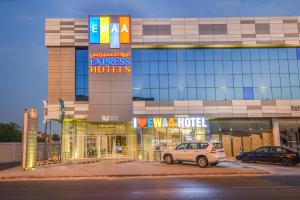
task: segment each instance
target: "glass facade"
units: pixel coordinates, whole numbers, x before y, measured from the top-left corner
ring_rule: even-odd
[[[63,159],[73,159],[92,158],[115,157],[133,157],[137,147],[136,138],[136,130],[132,128],[129,124],[119,124],[97,123],[91,123],[84,120],[65,120],[63,126],[62,149],[62,155]]]
[[[75,60],[75,97],[76,101],[88,101],[88,50],[86,49],[76,49]]]
[[[134,99],[145,99],[165,101],[172,100],[224,100],[283,99],[300,99],[300,53],[299,48],[237,48],[217,49],[132,49],[133,67],[133,95]],[[80,48],[76,50],[76,101],[88,101],[88,50]]]
[[[133,97],[145,99],[150,99],[163,101],[172,100],[226,100],[279,99],[300,99],[300,94],[299,79],[300,71],[299,50],[296,48],[216,48],[212,49],[132,49],[133,63]]]
[[[298,119],[280,119],[279,122],[280,132],[280,136],[281,144],[297,151],[300,151],[300,120]]]
[[[162,101],[185,100],[239,100],[284,99],[300,99],[300,48],[216,48],[208,49],[132,49],[132,91],[134,100],[151,100]],[[205,130],[199,129],[177,128],[149,128],[135,129],[129,124],[119,124],[91,123],[84,120],[72,120],[64,122],[63,131],[63,156],[76,159],[85,158],[96,158],[122,156],[137,156],[145,152],[150,160],[156,157],[156,153],[165,148],[173,147],[182,142],[193,140],[203,141],[208,140],[216,140],[222,142],[227,156],[231,157],[242,151],[250,151],[262,146],[268,146],[273,145],[272,125],[271,119],[236,119],[207,119],[208,126]],[[76,49],[75,70],[76,101],[88,101],[88,51],[85,47]],[[299,150],[300,131],[299,119],[280,120],[281,144]]]
[[[209,139],[222,142],[223,148],[224,146],[225,153],[227,157],[234,157],[238,153],[242,151],[252,151],[260,147],[265,146],[272,146],[273,144],[272,124],[270,119],[248,119],[213,119],[209,120],[209,127],[207,130],[211,138]]]

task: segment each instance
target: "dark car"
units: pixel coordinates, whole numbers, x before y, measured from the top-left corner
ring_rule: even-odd
[[[236,159],[241,161],[244,162],[257,162],[255,161],[261,162],[280,163],[286,166],[291,166],[296,165],[299,161],[300,158],[299,153],[293,151],[287,148],[278,146],[267,146],[259,148],[252,152],[241,152],[236,155]]]

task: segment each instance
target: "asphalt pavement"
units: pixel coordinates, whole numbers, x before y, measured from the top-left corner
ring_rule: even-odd
[[[285,199],[293,200],[299,199],[300,195],[300,176],[226,176],[222,177],[204,177],[158,178],[118,178],[98,180],[82,180],[48,181],[4,181],[0,182],[0,200],[12,199],[28,199],[32,200],[36,199],[55,200],[63,199],[66,200],[70,199],[74,200],[81,199],[99,199],[107,200],[116,199],[120,200],[124,199],[128,200],[141,199],[145,200],[182,199],[186,200],[193,199],[228,199],[249,200],[270,199],[274,200]]]

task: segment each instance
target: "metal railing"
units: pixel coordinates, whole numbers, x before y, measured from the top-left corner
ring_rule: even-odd
[[[145,150],[139,150],[136,152],[135,159],[136,160],[145,161],[149,161],[149,152]]]
[[[156,162],[160,162],[162,158],[161,159],[162,153],[162,151],[160,150],[155,150],[153,156],[153,161]]]

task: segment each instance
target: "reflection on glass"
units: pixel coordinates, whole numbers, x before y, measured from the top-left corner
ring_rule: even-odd
[[[245,96],[243,88],[249,87],[253,87],[253,99],[287,99],[291,98],[295,99],[299,98],[297,87],[299,87],[300,65],[297,55],[300,54],[298,48],[236,48],[232,49],[133,49],[133,88],[144,88],[153,91],[152,97],[156,100],[160,100],[164,99],[171,100],[179,100],[185,98],[188,100],[196,99],[201,100],[221,100],[244,99]],[[217,91],[222,87],[226,87],[225,93],[219,96]],[[167,97],[159,90],[167,88]],[[149,85],[139,80],[141,79],[150,80]],[[142,93],[137,94],[135,91],[134,97],[141,97]],[[78,79],[78,89],[84,89],[79,87],[82,81]],[[79,56],[83,59],[86,57],[78,52]],[[179,94],[174,94],[177,89]],[[149,78],[153,76],[158,78]],[[179,91],[183,89],[183,93]],[[79,62],[76,63],[80,66]]]

